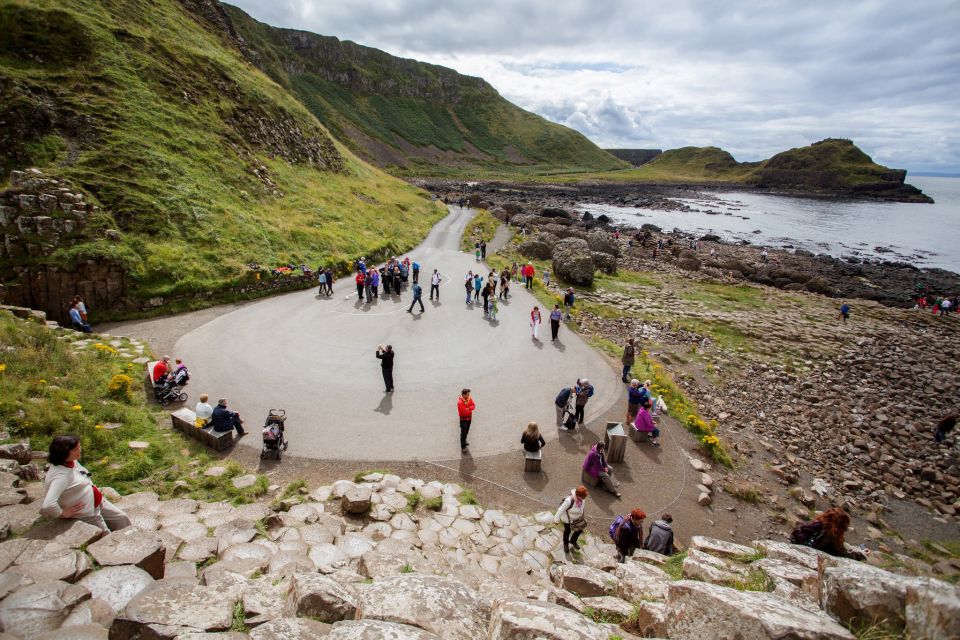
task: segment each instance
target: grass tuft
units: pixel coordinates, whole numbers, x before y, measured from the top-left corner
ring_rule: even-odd
[[[680,580],[683,578],[682,569],[682,565],[687,555],[686,551],[670,556],[664,564],[662,568],[672,580]]]

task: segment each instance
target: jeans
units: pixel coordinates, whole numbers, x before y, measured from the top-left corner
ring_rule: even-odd
[[[382,373],[385,386],[385,391],[388,392],[393,391],[394,387],[394,383],[393,379],[392,368],[388,368],[382,367]]]
[[[632,363],[631,365],[624,364],[626,365],[623,365],[622,376],[622,380],[624,381],[628,381],[629,379],[630,372],[632,367]]]
[[[570,544],[576,544],[582,532],[581,530],[573,531],[569,523],[563,523],[563,544],[565,551]]]
[[[564,406],[554,405],[556,406],[557,422],[557,427],[559,428],[563,426],[563,418],[566,411],[566,407]]]
[[[472,289],[467,289],[466,292],[466,301],[465,299],[466,304],[470,304],[472,300]]]
[[[413,278],[413,283],[418,283],[419,273],[419,269],[414,269],[412,270]]]
[[[533,281],[533,277],[531,276],[526,276],[525,279],[525,288],[529,289],[532,288]]]
[[[462,449],[467,448],[467,438],[470,428],[472,420],[471,418],[460,418],[459,425],[460,423],[460,444]]]
[[[412,312],[412,310],[415,304],[419,303],[420,304],[421,312],[425,311],[421,296],[416,296],[413,300],[408,310],[408,311]]]
[[[565,320],[571,320],[571,313],[572,305],[565,305]]]
[[[243,435],[246,433],[242,427],[241,420],[239,414],[235,412],[231,412],[230,417],[230,422],[227,429],[221,430],[214,428],[214,431],[219,433],[228,432],[233,429],[236,429],[238,435]]]
[[[551,328],[552,340],[556,340],[557,338],[560,325],[560,320],[550,320]]]
[[[364,288],[363,284],[358,283],[357,286],[357,291],[359,300],[362,301],[363,299]]]
[[[584,418],[585,404],[581,405],[582,404],[577,404],[575,410],[575,415],[576,419],[579,424],[583,424]]]
[[[437,284],[431,284],[430,295],[430,300],[434,300],[434,293],[436,293],[436,296],[439,301],[439,285]]]

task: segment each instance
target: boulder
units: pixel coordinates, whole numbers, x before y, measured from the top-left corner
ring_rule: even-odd
[[[684,559],[682,566],[683,578],[701,580],[712,583],[723,584],[734,581],[743,573],[741,569],[714,556],[691,547]]]
[[[647,600],[638,600],[633,602],[629,626],[631,631],[635,632],[644,637],[667,637],[666,603]]]
[[[253,520],[238,518],[229,521],[216,527],[214,531],[214,535],[217,540],[217,545],[218,553],[222,553],[235,544],[249,542],[255,538],[258,533]]]
[[[697,581],[683,580],[670,584],[666,615],[668,636],[673,640],[699,640],[705,638],[720,640],[762,639],[779,640],[853,640],[852,634],[825,614],[816,614],[792,605],[770,594],[755,592],[745,592]]]
[[[108,640],[109,634],[108,629],[100,625],[92,624],[75,625],[53,631],[42,633],[30,639],[32,640]]]
[[[615,575],[617,579],[617,596],[629,602],[644,600],[667,601],[668,589],[671,579],[664,571],[655,566],[639,562],[629,561],[617,566]]]
[[[308,554],[310,559],[321,572],[329,573],[348,564],[349,558],[339,548],[331,544],[325,543],[311,546]]]
[[[820,601],[819,576],[817,571],[804,566],[772,558],[765,558],[751,564],[751,566],[764,571],[775,580],[781,580],[791,584],[810,596],[816,601]]]
[[[722,540],[701,536],[692,536],[689,547],[715,556],[732,559],[737,559],[756,554],[756,550],[752,547],[729,542]]]
[[[546,218],[560,218],[571,219],[574,217],[570,213],[562,209],[553,207],[548,207],[543,209],[539,215]]]
[[[364,620],[360,621],[342,621],[334,624],[328,636],[328,640],[441,640],[440,636],[434,634],[412,626],[376,620]]]
[[[819,557],[827,555],[825,553],[803,545],[796,545],[774,540],[760,540],[752,542],[753,546],[763,551],[769,559],[781,560],[790,563],[800,565],[809,569],[817,570]]]
[[[618,243],[610,233],[599,231],[595,231],[587,234],[587,241],[591,251],[605,253],[615,258],[620,255],[620,248]]]
[[[291,618],[285,617],[269,621],[251,630],[249,636],[250,640],[314,640],[327,637],[331,628],[329,624],[305,618]]]
[[[355,514],[364,514],[370,509],[372,492],[369,486],[358,485],[348,489],[343,495],[341,499],[341,507],[344,513]]]
[[[558,605],[540,601],[518,600],[498,601],[493,609],[490,621],[489,632],[485,637],[491,640],[608,640],[611,634],[602,626],[574,611]]]
[[[0,629],[18,638],[25,639],[33,638],[42,633],[56,630],[77,605],[90,598],[90,593],[86,588],[60,581],[49,581],[21,588],[0,601]]]
[[[592,285],[595,267],[587,241],[579,238],[566,238],[558,242],[554,248],[552,263],[554,275],[559,279],[572,284],[587,286]]]
[[[110,629],[110,637],[115,639],[130,638],[149,638],[153,640],[171,640],[184,633],[223,631],[229,629],[232,622],[235,600],[221,592],[201,586],[191,585],[184,580],[162,581],[142,591],[129,602],[123,611],[114,620]]]
[[[617,258],[608,253],[595,251],[591,251],[591,257],[596,268],[607,274],[615,274],[617,271]]]
[[[21,465],[26,465],[30,463],[32,458],[32,451],[29,443],[16,443],[0,445],[0,459],[9,459],[14,460]]]
[[[122,566],[109,566],[86,576],[78,583],[89,590],[93,598],[97,598],[106,602],[115,613],[123,610],[129,602],[144,589],[154,583],[154,579],[145,571],[135,566],[126,565]]]
[[[551,568],[551,579],[556,585],[581,597],[592,597],[616,594],[618,581],[614,575],[590,566],[573,564],[554,564]]]
[[[700,270],[701,266],[700,260],[694,257],[682,257],[677,260],[677,265],[681,268],[685,270],[692,271],[696,271]]]
[[[541,260],[546,260],[552,258],[552,247],[544,242],[537,239],[532,239],[522,242],[517,248],[518,252],[523,256],[527,258]]]
[[[220,558],[225,561],[237,561],[242,562],[261,570],[266,569],[274,553],[271,549],[264,545],[253,543],[238,543],[227,548],[224,552],[220,554]]]
[[[926,580],[919,583],[912,584],[907,587],[905,604],[906,634],[908,638],[924,638],[937,639],[960,638],[960,588],[935,580]]]
[[[373,619],[415,626],[448,640],[469,640],[486,637],[490,611],[489,605],[478,593],[461,582],[447,577],[410,573],[375,582],[362,590],[356,619],[365,620]]]
[[[73,582],[89,572],[94,566],[86,554],[55,541],[37,540],[30,540],[14,563],[14,568],[17,573],[35,582],[42,582],[52,580],[62,580],[68,582]]]
[[[103,537],[106,533],[103,529],[76,519],[57,519],[45,523],[32,529],[23,536],[27,539],[51,540],[73,549],[83,548]]]
[[[582,599],[583,604],[601,616],[605,620],[619,623],[627,619],[633,613],[633,608],[631,604],[619,598],[611,596],[601,596],[599,597],[590,597]]]
[[[105,629],[109,628],[117,612],[106,601],[93,597],[77,605],[66,619],[65,619],[60,628],[71,626],[93,624],[99,625]]]
[[[299,617],[308,617],[329,623],[354,618],[357,607],[357,597],[354,591],[345,587],[328,576],[316,573],[299,573],[292,577],[289,597],[292,609]]]
[[[89,546],[86,550],[100,566],[133,565],[140,567],[155,579],[162,579],[164,575],[166,547],[158,536],[153,532],[147,532],[131,526],[111,533]]]
[[[895,574],[859,561],[829,556],[821,556],[818,571],[820,578],[821,608],[845,625],[869,626],[878,621],[885,620],[885,626],[892,630],[901,631],[905,626],[905,604],[908,587],[922,588],[928,584],[923,579]]]

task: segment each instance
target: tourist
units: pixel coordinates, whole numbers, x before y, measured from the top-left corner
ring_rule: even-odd
[[[484,286],[481,293],[481,297],[483,298],[483,308],[484,318],[489,318],[489,304],[491,293],[491,285],[489,279]]]
[[[637,411],[633,424],[639,432],[646,433],[650,444],[654,446],[659,446],[658,438],[660,434],[659,429],[655,426],[650,412],[652,404],[652,400],[648,398],[642,401]]]
[[[412,290],[413,299],[407,313],[412,313],[412,309],[416,303],[419,303],[421,310],[422,314],[425,310],[424,306],[422,302],[422,287],[415,281],[412,286],[411,292]]]
[[[498,275],[495,269],[490,271],[488,275],[487,282],[491,288],[491,296],[496,296],[496,289],[499,279]]]
[[[559,304],[555,304],[553,309],[550,314],[551,336],[551,341],[555,342],[557,339],[560,326],[562,319],[562,312],[559,307]]]
[[[536,422],[530,421],[523,432],[520,439],[525,451],[534,453],[539,451],[544,447],[546,443],[540,431]]]
[[[549,288],[550,282],[550,274],[549,270],[544,270],[543,275],[544,286]]]
[[[501,290],[499,296],[500,297],[506,300],[508,298],[511,279],[510,276],[510,272],[508,269],[504,269],[504,270],[501,274]]]
[[[954,413],[946,416],[939,421],[936,427],[935,434],[935,441],[939,443],[944,442],[947,436],[956,426],[958,419],[958,413]]]
[[[530,322],[532,337],[534,341],[539,341],[539,330],[542,320],[539,308],[538,306],[534,306],[530,315],[531,319]]]
[[[528,262],[524,268],[524,272],[523,272],[525,284],[525,288],[530,289],[533,287],[533,280],[535,273],[535,269],[532,263]]]
[[[668,556],[674,554],[674,534],[672,530],[672,516],[665,512],[660,519],[655,521],[651,526],[644,544],[646,550]]]
[[[516,280],[516,282],[520,283],[521,279],[519,266],[517,262],[513,262],[510,270],[511,274],[511,280]]]
[[[321,269],[318,269],[318,276],[319,288],[318,295],[326,295],[326,280],[327,276],[325,271]]]
[[[480,243],[476,241],[475,246],[475,258],[477,262],[480,262],[481,258],[481,250]]]
[[[645,389],[640,386],[639,380],[633,378],[628,386],[627,393],[628,404],[627,409],[627,424],[633,424],[638,412],[639,408],[645,397],[644,393]]]
[[[563,523],[563,532],[562,537],[564,553],[569,554],[571,544],[575,550],[579,550],[578,539],[587,526],[587,522],[584,515],[584,502],[588,494],[587,489],[581,485],[571,492],[561,503],[554,517],[554,522]]]
[[[626,383],[629,379],[630,370],[635,362],[635,351],[634,340],[633,338],[629,338],[624,348],[621,360],[623,366],[622,373],[622,381]]]
[[[634,508],[627,517],[618,516],[615,527],[611,527],[611,536],[617,550],[617,562],[623,563],[631,556],[635,550],[643,547],[643,521],[646,516],[645,512],[638,508]]]
[[[848,320],[850,313],[850,307],[847,303],[843,303],[840,308],[838,317],[843,319],[844,324]]]
[[[414,284],[418,283],[420,268],[421,270],[421,265],[417,261],[413,261],[412,266],[412,275]]]
[[[847,548],[845,544],[845,534],[850,524],[850,516],[841,508],[832,508],[820,514],[810,521],[802,523],[795,528],[789,538],[791,543],[807,546],[835,556],[859,559],[864,559],[863,554],[857,550]]]
[[[479,303],[479,299],[481,290],[483,285],[483,278],[478,272],[474,276],[474,302]]]
[[[77,305],[73,304],[69,309],[69,316],[74,330],[85,333],[91,333],[92,329],[88,323],[83,318]]]
[[[381,362],[382,375],[385,386],[385,393],[392,393],[394,390],[393,369],[395,354],[391,345],[387,345],[379,344],[376,351],[376,356]]]
[[[481,254],[481,258],[484,259],[486,258],[486,253],[487,245],[485,241],[486,240],[481,239],[480,246]]]
[[[574,414],[569,409],[570,399],[576,394],[576,387],[564,387],[555,399],[557,423],[557,427],[562,430],[572,430],[573,427],[568,428],[564,423],[564,417],[566,413]]]
[[[575,301],[574,288],[570,287],[565,294],[563,300],[565,311],[565,320],[571,320],[571,311],[574,305]]]
[[[79,313],[83,322],[89,324],[87,308],[86,307],[83,298],[78,294],[74,296],[72,301],[72,305],[76,306]]]
[[[209,398],[208,394],[205,393],[200,395],[199,400],[195,408],[195,425],[197,428],[201,428],[207,425],[211,420],[213,413],[213,407],[208,402]]]
[[[372,283],[373,281],[372,270],[368,270],[364,275],[364,281],[363,283],[366,302],[368,305],[372,300]]]
[[[437,269],[434,269],[431,278],[430,300],[432,301],[434,298],[434,294],[436,294],[436,298],[439,302],[439,288],[442,281],[442,277],[439,273]]]
[[[152,378],[155,385],[161,383],[166,377],[169,372],[170,355],[164,355],[161,360],[155,364],[152,373]]]
[[[473,279],[472,272],[470,272],[464,282],[464,285],[466,293],[466,299],[465,304],[470,305],[472,301],[473,289]]]
[[[950,299],[944,298],[940,306],[940,317],[946,316],[949,312],[952,304]]]
[[[45,493],[39,513],[47,518],[78,519],[106,531],[116,531],[131,525],[130,519],[124,512],[112,504],[92,482],[89,472],[79,462],[81,455],[81,441],[76,435],[59,435],[54,437],[49,446],[47,461],[49,465],[44,481]]]
[[[379,270],[373,267],[371,278],[371,291],[374,298],[378,298],[378,292],[380,285],[381,280],[381,276]]]
[[[333,293],[334,275],[333,271],[331,267],[327,267],[324,272],[326,276],[326,282],[327,292],[328,296],[332,296]]]
[[[594,393],[594,388],[587,378],[577,381],[576,390],[576,397],[575,406],[576,410],[575,415],[578,424],[582,425],[584,421],[585,406]]]
[[[616,490],[618,482],[612,477],[612,470],[606,462],[604,453],[605,447],[604,443],[600,441],[593,446],[583,462],[582,469],[585,474],[589,476],[602,485],[605,490],[619,498],[622,494]]]
[[[247,434],[242,428],[243,420],[238,413],[227,409],[227,401],[224,397],[218,400],[218,404],[213,410],[211,420],[213,431],[221,433],[226,432],[236,429],[239,438]]]
[[[467,438],[472,422],[472,415],[475,409],[475,403],[470,394],[470,389],[464,388],[462,391],[457,403],[460,432],[460,440],[461,450],[466,449],[469,445]]]
[[[357,289],[358,299],[361,303],[363,301],[364,289],[364,281],[365,279],[363,271],[358,269],[355,277],[355,281]]]
[[[365,275],[367,270],[367,267],[365,261],[365,257],[360,257],[356,264],[356,269]]]
[[[764,248],[761,253],[761,261],[765,263],[768,261],[768,254],[769,256],[767,249]]]
[[[499,305],[497,297],[492,297],[490,304],[490,312],[489,319],[495,322],[497,318],[497,314],[499,310]]]

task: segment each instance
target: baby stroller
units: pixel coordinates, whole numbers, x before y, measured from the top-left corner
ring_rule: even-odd
[[[283,451],[287,450],[288,444],[284,436],[286,415],[283,409],[278,410],[270,409],[262,432],[263,436],[263,447],[260,454],[260,459],[265,459],[268,454],[273,456],[280,461]]]
[[[185,366],[181,366],[174,372],[166,376],[162,383],[155,387],[155,391],[158,402],[165,407],[171,402],[185,402],[189,396],[181,390],[186,385],[189,379],[189,374]]]

